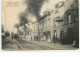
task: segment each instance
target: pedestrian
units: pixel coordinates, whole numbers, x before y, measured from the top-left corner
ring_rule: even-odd
[[[51,40],[50,36],[48,36],[48,37],[48,41],[50,44]]]
[[[37,38],[37,42],[38,40],[38,36],[36,36]]]

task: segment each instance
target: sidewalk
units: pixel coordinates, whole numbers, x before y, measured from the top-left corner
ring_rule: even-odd
[[[48,43],[48,41],[43,41],[37,42],[39,41],[35,41],[25,40],[27,41],[34,42],[32,43],[43,45],[49,47],[54,48],[54,50],[76,50],[78,48],[75,48],[71,45],[61,45],[61,43]]]
[[[7,37],[4,39],[3,38],[2,45],[2,49],[4,50],[8,49],[6,50],[14,50],[19,49],[18,45],[16,44],[15,40],[11,40],[13,39],[9,36]]]

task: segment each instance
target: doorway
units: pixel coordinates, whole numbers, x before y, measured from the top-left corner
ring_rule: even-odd
[[[54,32],[53,38],[53,42],[56,43],[57,39],[57,35],[56,30],[52,31]]]
[[[60,40],[61,44],[64,44],[64,31],[60,31]]]
[[[73,36],[74,32],[73,34],[73,29],[71,28],[70,27],[67,31],[67,40],[68,44],[72,44],[73,43],[74,35]]]

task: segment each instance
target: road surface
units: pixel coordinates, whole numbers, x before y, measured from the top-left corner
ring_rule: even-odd
[[[48,49],[49,50],[54,48],[49,47],[39,44],[28,41],[23,40],[19,39],[17,41],[19,45],[20,45],[23,50],[47,50]]]

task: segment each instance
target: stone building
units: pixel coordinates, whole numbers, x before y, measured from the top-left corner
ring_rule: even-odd
[[[67,0],[65,2],[60,2],[58,3],[59,4],[57,7],[57,8],[55,8],[56,11],[51,15],[54,16],[54,18],[52,17],[54,19],[50,19],[53,20],[52,24],[53,23],[53,30],[54,32],[51,33],[54,34],[52,36],[53,37],[53,42],[56,42],[57,40],[58,42],[60,41],[63,44],[65,43],[65,44],[72,44],[74,40],[77,42],[78,42],[77,44],[79,43],[79,14],[78,13],[79,12],[79,7],[78,7],[78,0]],[[58,34],[56,36],[57,39],[54,41],[55,33]],[[60,3],[62,3],[60,4]],[[57,10],[56,9],[57,9]],[[74,35],[74,36],[73,35]],[[59,41],[58,40],[59,40]]]
[[[48,37],[52,38],[51,37],[51,27],[50,29],[51,25],[51,16],[50,16],[53,11],[52,9],[52,11],[48,11],[44,12],[44,16],[40,18],[38,22],[39,22],[39,37],[43,40],[44,36],[47,38],[44,40],[48,40]]]
[[[74,32],[74,34],[77,33],[77,34],[75,37],[78,37],[78,33],[79,35],[78,30],[79,31],[78,29],[79,25],[79,21],[78,23],[79,19],[78,16],[79,18],[78,14],[79,16],[78,12],[78,0],[67,0],[65,1],[61,1],[56,4],[54,10],[50,11],[48,11],[44,12],[43,18],[42,16],[38,21],[38,27],[37,25],[38,29],[37,28],[38,32],[38,36],[40,39],[41,41],[42,37],[43,39],[45,35],[47,41],[50,36],[51,42],[57,43],[55,42],[59,42],[64,43],[64,39],[63,41],[64,38],[66,43],[66,40],[68,42],[70,40],[71,40],[70,42],[74,42],[72,41],[74,39],[68,39],[70,38],[70,35],[66,35],[68,34],[68,29],[70,27],[75,28],[73,30],[76,32]],[[72,30],[72,29],[69,30],[69,32],[72,32],[70,30]],[[65,23],[70,22],[67,24]],[[70,23],[73,22],[73,24]],[[75,31],[76,30],[78,31],[77,32]],[[71,33],[69,34],[73,35]],[[69,36],[69,37],[65,37],[68,36]],[[76,4],[77,6],[75,6]],[[77,29],[76,28],[77,25]],[[73,38],[72,36],[71,38]],[[69,12],[71,13],[68,13]]]
[[[74,40],[75,42],[76,40],[77,48],[79,45],[79,10],[78,3],[79,5],[78,0],[74,0],[70,7],[69,6],[68,10],[65,12],[64,17],[63,21],[64,19],[63,23],[64,27],[63,25],[64,32],[63,30],[63,35],[62,35],[64,39],[63,38],[62,42],[68,44],[72,44]]]

